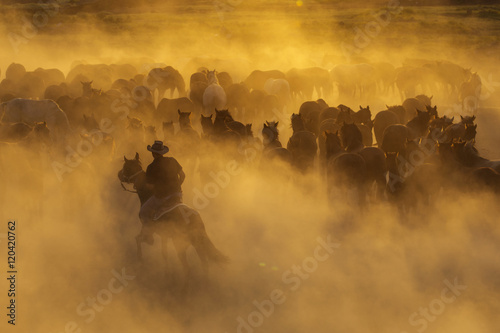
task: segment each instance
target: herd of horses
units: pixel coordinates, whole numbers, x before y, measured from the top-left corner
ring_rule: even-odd
[[[475,116],[466,116],[456,119],[441,115],[429,96],[414,92],[429,89],[443,89],[449,94],[477,96],[480,83],[477,75],[457,65],[439,62],[408,66],[398,69],[382,66],[386,70],[377,72],[375,64],[362,67],[365,73],[379,73],[367,84],[367,76],[351,85],[350,65],[337,66],[330,72],[321,68],[293,69],[285,73],[277,70],[251,72],[242,83],[234,83],[229,73],[201,68],[190,76],[188,88],[179,71],[170,66],[152,68],[149,72],[141,74],[131,65],[78,65],[66,76],[60,71],[38,69],[30,73],[19,63],[8,67],[5,78],[0,84],[0,146],[15,145],[64,161],[69,147],[75,147],[84,142],[93,147],[93,153],[85,161],[94,169],[104,161],[112,162],[122,155],[136,155],[131,160],[126,157],[118,175],[120,182],[133,184],[141,202],[145,202],[151,194],[145,185],[145,174],[138,154],[156,139],[163,139],[176,158],[189,164],[194,160],[202,166],[209,151],[223,151],[225,158],[243,161],[241,152],[247,147],[257,148],[260,165],[272,166],[275,170],[293,170],[294,177],[317,174],[325,180],[329,198],[334,201],[339,190],[352,193],[350,204],[363,207],[374,201],[393,202],[401,212],[409,212],[430,203],[433,197],[460,184],[460,189],[483,190],[500,193],[500,161],[492,161],[480,156],[475,146],[476,129]],[[185,254],[190,244],[196,249],[205,269],[209,261],[223,262],[228,259],[217,250],[208,237],[200,216],[192,207],[181,204],[165,210],[156,223],[156,233],[173,238],[184,268],[188,269]],[[349,94],[349,98],[399,87],[403,102],[372,114],[371,106],[361,107],[356,111],[346,105],[329,106],[335,81],[339,98]],[[291,125],[292,133],[284,146],[280,138],[280,125]],[[258,134],[254,135],[252,128],[260,125]],[[139,254],[142,241],[137,240]],[[318,99],[311,99],[314,91]]]

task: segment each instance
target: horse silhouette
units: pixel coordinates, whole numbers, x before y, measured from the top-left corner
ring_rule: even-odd
[[[307,131],[303,122],[300,114],[292,114],[291,118],[292,122],[293,133],[287,144],[287,150],[292,154],[292,165],[302,172],[306,172],[313,167],[317,151],[316,137],[314,133]]]
[[[215,247],[206,232],[204,223],[199,213],[192,208],[179,202],[171,207],[166,207],[157,214],[154,221],[151,226],[154,232],[161,237],[164,251],[166,251],[168,238],[171,238],[183,267],[188,281],[191,273],[186,254],[189,246],[193,246],[201,262],[204,273],[208,274],[208,267],[209,263],[224,263],[228,262],[228,257],[223,254]],[[136,153],[135,158],[131,159],[124,158],[124,163],[122,168],[118,173],[118,177],[121,182],[133,184],[142,205],[152,196],[152,192],[146,184],[146,174],[142,167],[138,152]],[[146,237],[142,233],[136,237],[138,258],[142,258],[141,244],[146,241]]]
[[[215,70],[207,72],[208,85],[204,91],[203,96],[203,109],[205,113],[209,114],[215,109],[222,109],[226,107],[227,101],[226,93],[222,87],[219,83],[217,78],[217,74]]]

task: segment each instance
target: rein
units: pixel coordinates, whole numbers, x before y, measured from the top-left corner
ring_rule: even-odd
[[[128,177],[123,176],[124,180],[125,178],[125,183],[131,183],[135,177],[139,175],[139,174],[143,172],[142,168],[141,170],[132,175]],[[125,187],[122,180],[120,183],[123,189],[126,191],[133,193],[137,193],[137,191],[130,190]],[[135,184],[134,187],[135,189]]]

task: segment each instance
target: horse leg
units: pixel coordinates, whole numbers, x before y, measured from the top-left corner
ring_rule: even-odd
[[[184,237],[176,232],[176,235],[172,239],[177,255],[182,267],[182,272],[179,278],[182,282],[178,285],[180,286],[179,291],[179,296],[185,299],[190,289],[192,276],[191,272],[187,258],[187,254],[188,242],[184,238]]]
[[[377,200],[385,200],[386,178],[385,173],[383,176],[377,177],[375,181],[376,182],[377,194],[376,192]]]

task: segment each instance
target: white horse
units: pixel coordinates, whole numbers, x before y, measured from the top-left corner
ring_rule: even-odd
[[[291,98],[290,87],[289,82],[285,79],[275,79],[271,78],[265,81],[264,89],[268,94],[277,96],[282,104],[283,105],[287,105],[291,102]]]
[[[225,109],[227,101],[226,94],[223,88],[219,84],[216,74],[217,74],[215,70],[211,71],[208,71],[207,76],[208,81],[208,85],[203,94],[203,108],[205,113],[210,114],[212,113],[214,109]]]
[[[2,123],[20,123],[22,122],[32,126],[40,122],[46,122],[47,127],[50,131],[51,138],[54,143],[62,143],[70,133],[70,127],[68,119],[66,115],[53,100],[36,100],[17,98],[0,104],[0,119]]]

